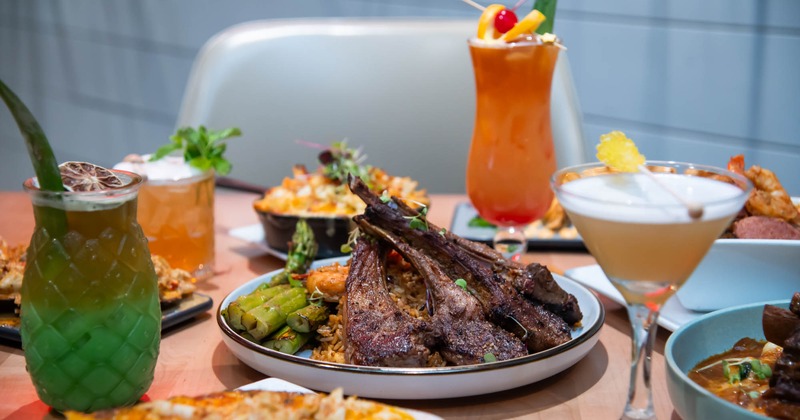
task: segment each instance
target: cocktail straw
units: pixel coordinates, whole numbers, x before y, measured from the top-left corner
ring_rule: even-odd
[[[475,8],[482,11],[485,10],[485,7],[479,4],[472,0],[462,0],[462,1]]]
[[[695,219],[695,220],[701,218],[704,212],[703,204],[689,200],[671,188],[671,187],[664,183],[657,177],[643,164],[639,164],[637,167],[641,173],[645,174],[652,180],[680,202],[687,208],[690,218]]]

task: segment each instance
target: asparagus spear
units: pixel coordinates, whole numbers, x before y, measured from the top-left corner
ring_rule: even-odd
[[[255,339],[260,340],[267,336],[281,327],[286,321],[287,315],[307,305],[308,304],[304,288],[291,288],[290,289],[274,297],[265,303],[250,310],[244,313],[242,317],[242,324]]]
[[[283,271],[272,278],[269,284],[271,286],[282,284],[290,283],[291,274],[303,274],[309,269],[316,255],[318,247],[313,232],[305,220],[301,219],[297,222],[295,232],[290,243],[286,265]]]
[[[247,295],[239,296],[235,301],[230,303],[227,309],[227,313],[226,318],[228,322],[234,329],[242,331],[246,330],[241,321],[245,312],[262,304],[281,293],[289,290],[290,286],[286,285],[275,286],[277,287],[265,288],[259,288],[253,292]]]
[[[327,322],[329,313],[327,306],[321,305],[309,305],[289,314],[287,317],[287,323],[294,331],[302,333],[307,333],[315,331],[319,326],[323,325]]]
[[[269,340],[264,343],[265,347],[289,354],[294,354],[312,337],[313,333],[307,333],[297,332],[287,325],[282,328],[272,335]]]

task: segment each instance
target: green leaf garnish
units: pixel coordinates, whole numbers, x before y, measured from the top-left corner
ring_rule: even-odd
[[[485,228],[495,228],[496,226],[479,216],[475,216],[468,222],[468,226],[470,227]]]
[[[381,195],[380,198],[381,202],[382,202],[385,204],[391,201],[391,198],[388,193],[388,190],[384,190]]]
[[[224,140],[241,135],[241,131],[237,128],[230,128],[218,131],[208,130],[202,125],[196,129],[191,127],[180,128],[170,139],[170,143],[162,146],[151,156],[150,160],[155,161],[175,152],[182,151],[185,161],[195,168],[205,171],[211,169],[222,175],[227,175],[232,169],[231,163],[223,157],[227,145]]]
[[[486,353],[483,357],[485,363],[496,362],[497,360],[494,354],[492,353]]]
[[[14,118],[20,132],[25,140],[29,156],[39,183],[40,190],[61,192],[65,190],[56,158],[45,134],[35,117],[21,100],[0,80],[0,95]],[[62,210],[54,207],[47,206],[41,208],[42,218],[41,223],[51,235],[60,236],[66,233],[68,229],[66,213]]]
[[[536,32],[541,35],[547,33],[553,33],[553,29],[556,9],[557,4],[557,0],[536,0],[534,4],[533,9],[539,10],[546,18],[537,29]]]
[[[755,399],[759,398],[761,394],[757,391],[752,391],[748,393],[748,395],[751,399]]]
[[[446,228],[442,228],[439,232],[440,235],[444,237],[446,234],[447,233],[447,229]]]
[[[454,281],[455,284],[460,287],[464,290],[466,291],[467,289],[467,282],[462,278],[460,278]]]

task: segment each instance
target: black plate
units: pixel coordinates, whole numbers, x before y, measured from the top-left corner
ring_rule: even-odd
[[[193,317],[199,314],[207,311],[213,307],[213,300],[209,296],[198,293],[193,294],[180,300],[174,304],[162,308],[162,330],[168,328]],[[18,327],[0,325],[0,338],[18,342],[21,342],[20,333]],[[6,313],[5,311],[0,315],[5,316],[11,316],[13,312]]]
[[[495,228],[489,227],[473,227],[469,226],[470,220],[477,216],[477,212],[469,202],[460,203],[456,206],[450,230],[453,233],[467,239],[491,245],[493,236],[495,232]],[[546,238],[528,237],[528,250],[547,250],[582,251],[586,250],[584,243],[580,237],[570,238],[561,237],[558,233],[552,233],[551,237]],[[541,229],[546,230],[543,226]],[[548,233],[553,232],[548,230]]]

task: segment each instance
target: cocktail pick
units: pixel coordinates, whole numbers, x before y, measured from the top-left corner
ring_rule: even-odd
[[[702,217],[704,210],[702,204],[690,200],[680,194],[664,183],[657,177],[644,165],[645,157],[641,155],[633,141],[625,136],[625,134],[619,131],[613,131],[600,136],[600,142],[597,147],[597,158],[608,166],[614,169],[625,172],[639,172],[645,174],[658,185],[666,191],[687,208],[690,218],[694,219],[698,219]]]

